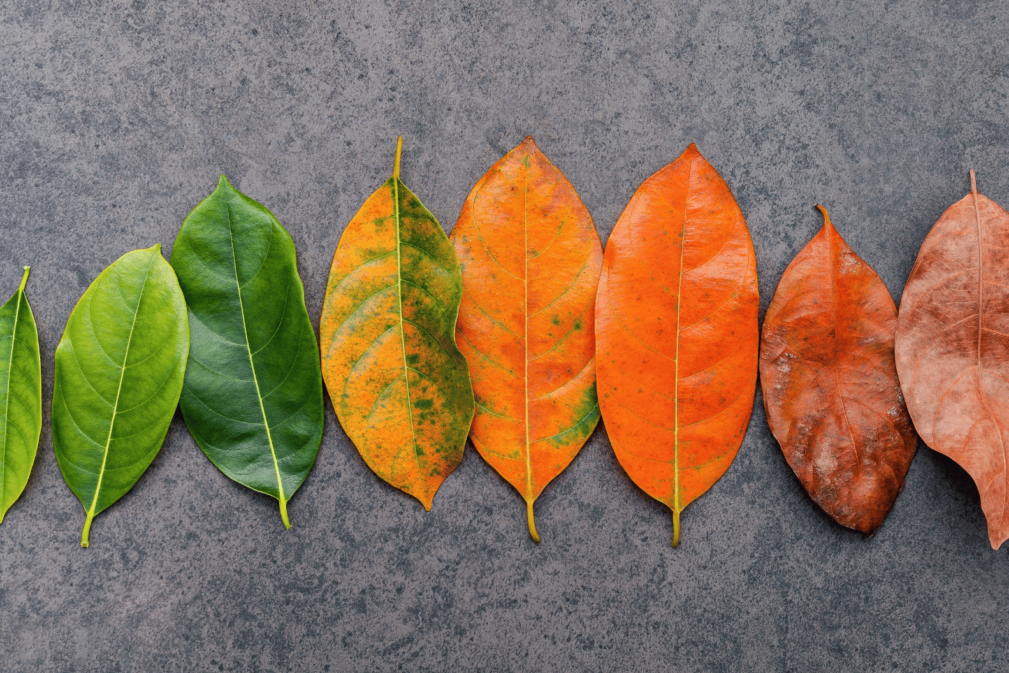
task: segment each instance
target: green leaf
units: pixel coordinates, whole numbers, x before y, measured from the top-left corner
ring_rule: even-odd
[[[148,467],[162,447],[181,392],[189,347],[189,333],[184,299],[174,272],[162,256],[159,244],[148,249],[129,252],[103,271],[87,289],[71,314],[56,353],[52,416],[53,445],[64,479],[87,511],[81,545],[86,548],[92,519],[128,492]]]
[[[192,345],[181,401],[182,411],[191,434],[208,458],[229,478],[278,500],[284,526],[290,527],[286,505],[312,469],[320,445],[324,420],[321,374],[316,339],[306,308],[302,283],[297,270],[294,243],[286,230],[266,208],[236,190],[222,175],[216,190],[189,213],[173,246],[171,263],[177,274],[189,308]]]
[[[474,413],[474,399],[466,360],[456,344],[455,330],[463,289],[460,266],[454,250],[437,220],[398,178],[402,139],[398,141],[393,176],[369,197],[343,233],[333,259],[320,325],[326,384],[340,422],[370,468],[386,482],[417,498],[428,511],[438,488],[461,461]]]
[[[25,489],[36,455],[42,422],[41,378],[39,346],[36,324],[25,294],[25,289],[30,267],[24,267],[24,274],[18,290],[0,309],[0,521]]]

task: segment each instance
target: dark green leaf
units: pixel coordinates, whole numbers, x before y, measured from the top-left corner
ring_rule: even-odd
[[[38,336],[35,322],[25,294],[25,288],[30,268],[25,266],[21,283],[17,291],[0,309],[0,521],[25,488],[35,459],[41,430],[41,378]]]
[[[186,219],[175,242],[171,258],[189,308],[192,344],[181,405],[189,430],[208,458],[228,477],[252,489],[278,499],[283,525],[290,527],[286,505],[313,467],[322,436],[324,417],[319,352],[305,304],[303,287],[297,271],[294,244],[289,234],[267,209],[238,191],[222,176],[216,190],[196,207]]]
[[[81,545],[86,548],[92,519],[128,492],[148,467],[161,448],[181,393],[189,345],[189,334],[184,299],[173,270],[161,255],[160,244],[151,248],[128,253],[104,270],[85,292],[71,314],[55,355],[55,378],[52,409],[53,446],[64,479],[85,508],[86,516]]]

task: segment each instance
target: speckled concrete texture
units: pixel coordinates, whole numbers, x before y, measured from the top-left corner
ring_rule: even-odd
[[[822,224],[812,204],[823,203],[852,247],[875,267],[897,300],[925,235],[946,207],[968,193],[968,168],[976,168],[980,191],[1009,206],[1009,5],[999,1],[743,2],[738,0],[605,2],[453,0],[430,2],[3,0],[0,14],[0,295],[14,292],[25,263],[33,266],[28,292],[41,332],[46,415],[38,460],[25,493],[0,526],[0,671],[21,671],[1007,671],[1008,551],[991,551],[974,484],[955,464],[921,446],[894,509],[873,539],[841,528],[816,508],[793,476],[766,426],[759,394],[746,440],[727,475],[684,513],[682,545],[672,550],[669,512],[637,489],[617,466],[602,427],[536,505],[542,545],[527,539],[522,499],[472,451],[439,492],[432,513],[370,474],[327,406],[326,433],[315,469],[289,506],[294,527],[285,532],[273,501],[230,482],[199,452],[178,414],[159,456],[131,493],[95,521],[87,551],[78,546],[84,511],[59,476],[48,427],[55,347],[74,303],[99,271],[127,251],[161,242],[166,255],[187,212],[213,189],[220,172],[275,213],[296,241],[310,312],[317,323],[331,257],[346,222],[391,171],[396,134],[404,135],[403,178],[449,230],[472,184],[505,152],[530,134],[577,187],[604,240],[636,187],[693,141],[730,184],[754,236],[764,309],[785,266]]]

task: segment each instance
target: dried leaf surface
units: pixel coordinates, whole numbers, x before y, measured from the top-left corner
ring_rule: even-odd
[[[1009,333],[1009,212],[976,191],[972,170],[972,191],[942,214],[923,243],[903,294],[896,333],[896,365],[907,406],[917,431],[928,446],[952,458],[972,476],[978,488],[992,546],[997,550],[1009,536]]]
[[[473,414],[473,398],[466,361],[455,342],[455,326],[463,287],[457,257],[440,224],[399,178],[400,139],[393,176],[367,199],[344,231],[333,259],[320,326],[324,379],[340,422],[370,468],[386,482],[417,498],[428,511],[440,485],[461,461]]]
[[[569,181],[528,138],[499,161],[476,183],[465,204],[451,237],[463,268],[464,291],[457,332],[458,342],[470,365],[477,410],[470,436],[479,453],[526,501],[530,536],[539,542],[533,518],[533,503],[547,485],[571,463],[600,419],[595,382],[594,305],[603,252],[592,219]]]
[[[894,359],[894,334],[898,313],[888,290],[875,271],[849,247],[835,229],[823,207],[824,227],[798,254],[783,274],[764,320],[761,345],[760,374],[767,420],[788,462],[812,499],[840,524],[870,534],[880,526],[902,488],[918,442],[901,395]]]
[[[680,512],[708,489],[726,472],[740,447],[751,412],[757,375],[758,341],[758,293],[754,252],[745,220],[725,181],[691,144],[681,156],[642,184],[620,217],[607,244],[597,300],[596,329],[600,405],[610,441],[623,468],[638,486],[673,510],[673,546],[678,545]]]

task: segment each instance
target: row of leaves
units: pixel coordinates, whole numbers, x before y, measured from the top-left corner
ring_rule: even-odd
[[[267,209],[238,192],[222,177],[217,189],[188,215],[174,244],[170,265],[161,254],[160,245],[127,253],[97,276],[73,309],[56,352],[51,420],[54,451],[65,481],[84,506],[86,517],[80,544],[88,546],[91,520],[130,490],[159,452],[177,406],[181,406],[188,428],[203,451],[229,478],[278,499],[283,522],[288,527],[287,503],[312,468],[321,440],[324,415],[318,351],[296,266],[293,240]],[[0,518],[23,491],[33,464],[41,430],[41,374],[37,331],[25,294],[27,267],[20,288],[0,310],[0,458]]]
[[[571,184],[528,138],[491,168],[472,190],[450,237],[399,178],[400,140],[392,177],[367,200],[345,230],[334,256],[320,326],[321,354],[308,316],[291,237],[267,209],[234,189],[226,180],[185,219],[168,264],[157,247],[127,253],[95,279],[73,311],[57,351],[52,413],[53,444],[64,479],[85,507],[84,547],[93,518],[129,491],[158,453],[177,404],[198,446],[227,477],[278,500],[283,523],[290,527],[286,504],[310,473],[323,433],[323,378],[341,423],[374,473],[430,508],[437,488],[461,461],[467,435],[479,452],[526,500],[530,535],[538,542],[532,505],[544,488],[574,459],[602,416],[619,462],[634,482],[673,512],[673,546],[678,545],[681,511],[723,476],[738,451],[749,420],[759,367],[768,421],[790,465],[815,502],[841,524],[871,534],[881,524],[901,489],[917,444],[916,428],[927,444],[960,462],[978,483],[993,548],[1009,537],[1007,441],[1009,339],[1009,277],[1009,214],[975,190],[948,210],[926,239],[904,293],[900,315],[880,277],[843,242],[823,208],[824,227],[787,268],[768,310],[760,339],[755,256],[746,223],[727,185],[694,146],[642,184],[615,226],[604,253],[589,214]],[[0,310],[0,520],[27,483],[41,432],[41,381],[37,333],[25,295],[27,267],[20,288]]]

